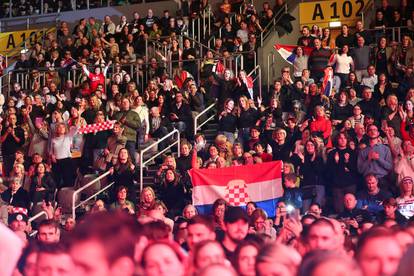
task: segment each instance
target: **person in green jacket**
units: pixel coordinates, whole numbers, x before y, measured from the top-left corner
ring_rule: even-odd
[[[128,151],[134,165],[135,164],[136,144],[137,131],[141,125],[140,119],[138,113],[134,112],[135,111],[130,110],[130,102],[128,98],[124,97],[122,100],[121,111],[114,114],[114,119],[121,123],[124,130],[123,134],[127,137],[127,141],[125,146]]]

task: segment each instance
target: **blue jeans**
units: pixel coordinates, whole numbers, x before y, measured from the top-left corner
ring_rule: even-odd
[[[315,188],[316,192],[316,194],[314,198],[312,199],[307,199],[303,200],[303,212],[305,213],[309,208],[312,203],[317,203],[321,205],[319,206],[323,206],[325,202],[325,187],[322,185],[310,185],[313,186]]]
[[[226,136],[227,140],[232,144],[234,144],[235,140],[235,134],[231,132],[224,131],[220,131],[219,134],[221,134],[225,136]]]
[[[134,141],[127,141],[125,147],[127,150],[133,164],[135,165],[136,163],[135,157],[136,151],[136,142]]]
[[[242,128],[238,130],[238,136],[237,140],[243,145],[243,147],[247,146],[244,144],[246,144],[250,137],[250,128]]]
[[[176,121],[178,122],[173,122],[172,124],[175,129],[176,129],[181,133],[185,131],[186,129],[186,124],[182,121]]]

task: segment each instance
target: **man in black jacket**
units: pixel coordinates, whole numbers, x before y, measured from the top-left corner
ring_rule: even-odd
[[[192,116],[190,106],[186,103],[184,101],[182,92],[178,91],[175,95],[175,99],[172,105],[171,104],[170,122],[171,120],[173,126],[181,132],[186,132],[186,133],[191,135],[192,123]]]
[[[15,157],[15,153],[20,147],[24,145],[25,141],[24,131],[21,127],[17,125],[17,119],[16,114],[10,114],[4,127],[1,132],[0,142],[1,142],[3,158],[4,173],[7,177],[12,170]]]
[[[339,133],[335,138],[335,148],[329,152],[327,162],[328,171],[330,174],[330,182],[332,186],[334,208],[336,213],[339,213],[343,211],[343,205],[341,201],[346,193],[355,193],[359,178],[357,167],[357,156],[354,150],[352,150],[347,146],[348,142],[348,138],[345,133]]]
[[[363,88],[362,97],[363,99],[357,104],[361,107],[363,114],[371,114],[377,122],[380,120],[381,114],[380,112],[381,110],[379,103],[374,99],[372,97],[372,90],[371,88],[367,86]]]
[[[344,210],[339,214],[337,218],[343,220],[349,228],[351,234],[357,234],[358,230],[363,222],[372,221],[372,217],[369,212],[363,209],[356,208],[357,200],[354,194],[349,193],[344,196],[343,200]]]

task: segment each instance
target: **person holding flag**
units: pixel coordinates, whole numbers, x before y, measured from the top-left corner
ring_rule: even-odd
[[[333,84],[334,80],[333,75],[333,68],[330,66],[329,66],[324,69],[324,76],[321,87],[321,93],[326,96],[329,97],[335,93],[334,89],[333,88]]]

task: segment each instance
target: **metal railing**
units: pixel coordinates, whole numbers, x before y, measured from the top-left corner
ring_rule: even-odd
[[[259,89],[259,96],[262,100],[262,78],[261,69],[260,65],[258,65],[246,76],[252,76],[254,74],[256,75],[253,79],[253,83],[257,83],[255,82],[258,81]],[[256,73],[257,71],[257,74]]]
[[[288,12],[288,7],[287,2],[284,6],[284,9],[280,9],[273,17],[271,21],[263,28],[263,30],[260,35],[260,46],[263,46],[264,40],[269,36],[271,32],[275,27],[279,20],[283,14]]]
[[[143,187],[143,179],[144,167],[150,162],[154,160],[165,152],[170,149],[174,146],[177,145],[178,151],[178,158],[180,155],[180,132],[176,129],[175,129],[167,135],[153,143],[147,147],[140,151],[140,160],[139,164],[140,170],[140,191],[142,191]],[[144,161],[144,154],[150,150],[157,146],[162,142],[170,138],[174,139],[174,135],[177,135],[176,139],[169,145],[161,151],[158,151],[156,155],[151,156],[148,160]]]
[[[373,14],[374,11],[375,13],[375,7],[374,0],[369,0],[369,1],[365,3],[365,7],[364,8],[361,12],[361,20],[364,24],[365,26],[365,19],[367,18],[366,14]]]
[[[84,190],[90,187],[94,184],[107,176],[111,173],[109,169],[108,171],[104,173],[95,179],[94,179],[85,185],[81,187],[75,191],[74,192],[72,196],[72,215],[73,219],[76,219],[76,209],[78,208],[90,200],[111,187],[114,183],[114,182],[109,183],[109,184],[102,188],[86,199],[76,204],[78,194],[79,195]]]
[[[28,223],[30,223],[35,220],[43,216],[45,216],[47,221],[47,219],[49,219],[48,215],[46,211],[42,211],[38,213],[35,216],[31,217],[28,219]],[[34,237],[38,232],[38,230],[36,230],[32,231],[29,235],[30,237]]]
[[[276,53],[272,51],[272,52],[269,53],[267,57],[267,92],[271,91],[270,90],[270,84],[273,80],[275,76],[275,71],[276,57],[275,59]],[[270,77],[271,75],[272,77],[272,78]]]
[[[48,14],[34,15],[15,17],[4,18],[0,18],[0,31],[3,32],[7,32],[8,27],[11,27],[16,26],[16,27],[12,28],[11,29],[11,30],[16,29],[17,25],[18,26],[21,25],[25,25],[27,30],[31,29],[29,28],[35,28],[37,24],[38,25],[43,25],[52,23],[56,24],[58,23],[60,14],[59,13],[56,13],[52,14]],[[42,22],[35,22],[40,19],[44,21]],[[46,18],[51,18],[48,20],[44,20]]]
[[[378,27],[371,29],[365,29],[371,36],[374,40],[371,46],[377,46],[376,44],[379,40],[380,38],[385,37],[387,38],[388,42],[391,41],[395,41],[400,43],[401,41],[402,36],[406,34],[411,35],[412,39],[413,38],[414,30],[410,30],[410,28],[406,26],[402,26],[400,27]]]
[[[208,48],[212,49],[210,48],[212,48],[211,45],[211,41],[213,41],[213,47],[215,44],[215,40],[216,40],[215,36],[212,36],[208,39],[207,44]]]
[[[198,42],[200,42],[211,34],[211,19],[213,15],[211,6],[209,3],[202,11],[201,9],[199,16],[196,18],[192,19],[190,25],[188,26],[189,30],[189,36],[194,40]]]
[[[211,10],[211,6],[209,3],[206,8],[202,11],[201,16],[203,23],[203,38],[207,37],[205,36],[211,34],[211,18],[212,14]],[[206,27],[206,23],[207,21],[207,25]],[[207,20],[206,18],[207,16]]]
[[[64,6],[59,10],[53,10],[49,13],[51,6],[47,12],[45,8],[46,8],[45,4],[46,0],[40,0],[40,6],[36,6],[37,10],[33,10],[33,15],[21,15],[13,16],[13,9],[10,7],[8,13],[5,18],[16,18],[33,17],[37,16],[38,17],[44,15],[58,15],[63,12],[67,12],[79,10],[89,10],[95,8],[101,8],[113,6],[118,6],[119,1],[103,0],[88,0],[84,1],[78,0],[69,0],[61,1],[65,4],[69,3],[69,5]],[[167,0],[158,0],[154,1],[144,0],[139,1],[135,1],[131,4],[144,4],[147,2],[161,2]],[[19,1],[13,0],[8,1],[1,1],[1,4],[9,2],[8,6],[11,7]]]
[[[201,112],[195,116],[194,121],[194,135],[196,135],[198,130],[199,129],[203,126],[208,122],[212,120],[216,115],[216,113],[215,113],[199,124],[198,122],[199,118],[200,118],[206,114],[216,106],[216,102],[215,102],[209,106]]]
[[[43,216],[45,216],[47,220],[48,219],[49,219],[48,215],[46,211],[42,211],[38,213],[35,216],[31,217],[28,219],[28,223],[30,223],[35,220]]]

